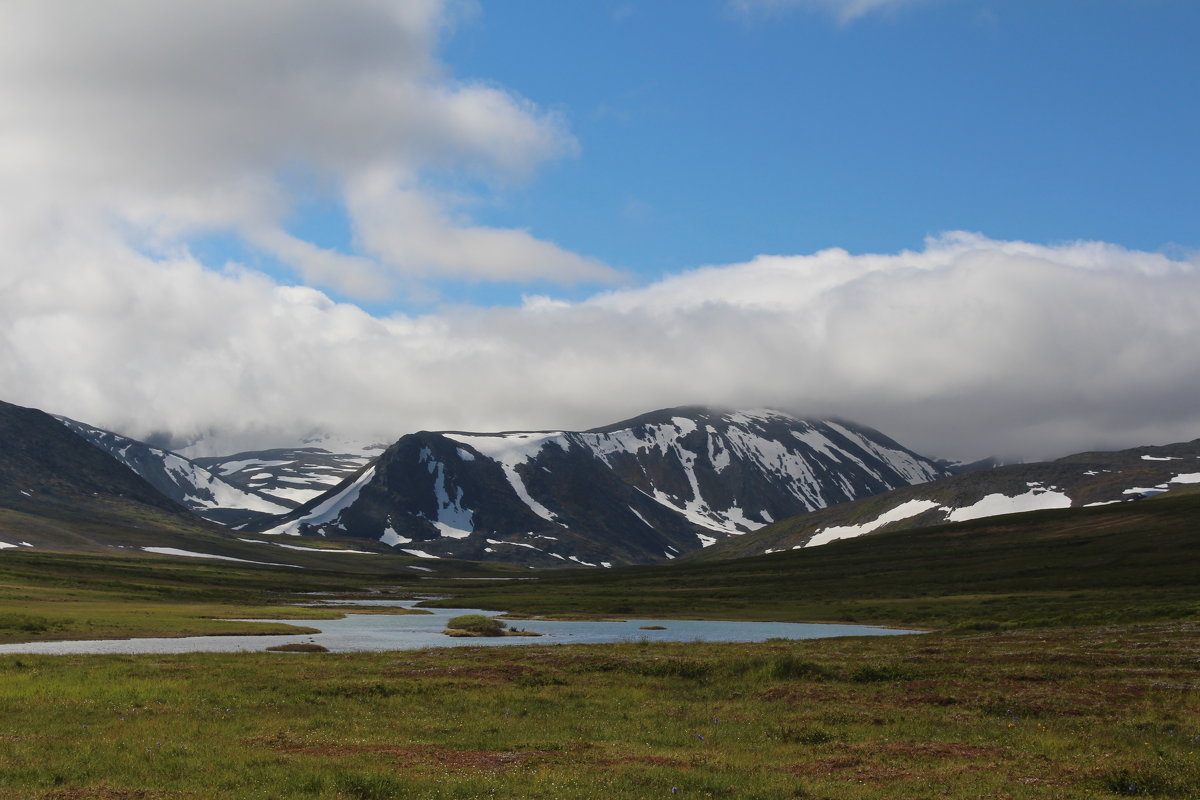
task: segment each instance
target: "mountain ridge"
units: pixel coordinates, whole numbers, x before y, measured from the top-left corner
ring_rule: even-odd
[[[845,421],[803,419],[772,410],[727,411],[691,406],[659,410],[587,431],[510,431],[506,432],[422,431],[399,438],[375,463],[273,524],[256,526],[259,533],[347,535],[375,539],[423,556],[514,560],[540,567],[568,561],[594,566],[666,560],[729,536],[742,534],[794,514],[944,475],[937,463],[909,451],[877,431]]]

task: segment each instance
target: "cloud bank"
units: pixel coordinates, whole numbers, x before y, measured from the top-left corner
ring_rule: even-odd
[[[0,235],[26,245],[0,253],[0,386],[5,400],[51,410],[141,437],[164,430],[184,439],[207,436],[219,451],[315,429],[392,438],[416,429],[502,429],[595,426],[658,407],[693,403],[781,407],[809,414],[835,414],[870,424],[925,454],[967,458],[993,454],[1040,457],[1093,448],[1192,439],[1200,433],[1200,264],[1094,242],[1043,246],[954,232],[929,241],[921,251],[859,256],[835,249],[802,256],[761,256],[747,263],[694,269],[645,287],[604,292],[578,304],[531,296],[521,308],[460,310],[380,319],[309,288],[280,286],[262,274],[235,268],[213,273],[186,255],[151,259],[102,229],[60,240],[15,237],[10,220]]]
[[[560,119],[504,88],[455,79],[436,58],[436,46],[465,4],[428,0],[253,0],[207,0],[201,3],[130,0],[77,4],[13,0],[0,7],[0,194],[0,207],[33,207],[72,218],[87,216],[124,226],[126,237],[148,252],[205,232],[227,232],[292,266],[303,280],[361,299],[387,297],[407,283],[448,275],[466,279],[612,282],[614,270],[521,231],[478,226],[463,214],[463,202],[487,199],[489,189],[519,182],[546,161],[573,154],[578,146]],[[355,240],[351,254],[319,249],[288,230],[288,222],[305,199],[337,202],[346,209]],[[486,187],[466,196],[450,189],[465,181]]]

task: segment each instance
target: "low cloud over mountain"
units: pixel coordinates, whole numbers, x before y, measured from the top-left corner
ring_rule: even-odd
[[[697,402],[727,406],[773,405],[808,414],[838,414],[880,427],[919,452],[958,458],[1000,455],[1035,458],[1075,451],[1192,439],[1200,426],[1200,348],[1200,264],[1098,243],[1041,246],[959,233],[930,240],[922,251],[860,256],[834,249],[806,256],[764,256],[747,263],[690,270],[644,287],[610,291],[576,303],[531,296],[521,308],[457,308],[426,315],[377,317],[309,288],[283,285],[243,267],[213,273],[185,254],[152,259],[100,232],[50,243],[48,230],[34,241],[16,236],[0,255],[0,383],[14,402],[38,406],[140,437],[165,430],[184,440],[219,432],[211,455],[270,445],[282,433],[319,429],[390,439],[417,429],[505,430],[544,426],[580,429],[651,408]]]

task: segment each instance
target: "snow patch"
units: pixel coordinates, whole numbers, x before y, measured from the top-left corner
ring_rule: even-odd
[[[1071,507],[1071,498],[1062,492],[1042,489],[1032,489],[1027,493],[1011,497],[999,493],[989,494],[971,506],[951,510],[946,519],[951,522],[965,521],[1000,515],[1047,509],[1067,508]]]
[[[389,526],[380,537],[379,541],[388,546],[393,546],[400,544],[410,543],[412,539],[402,536]]]
[[[263,542],[263,544],[273,544],[278,547],[297,551],[316,552],[326,554],[359,554],[378,555],[375,552],[346,549],[320,548],[316,548],[285,544],[281,543],[271,543]]]
[[[157,554],[197,558],[203,558],[262,565],[301,568],[296,565],[268,562],[253,561],[246,559],[197,552],[168,547],[140,547],[141,550]]]
[[[1168,488],[1168,484],[1164,483],[1153,487],[1132,487],[1124,490],[1122,494],[1129,495],[1150,495],[1164,493]]]
[[[1191,484],[1200,483],[1200,473],[1187,473],[1185,474],[1179,474],[1172,478],[1168,483]]]
[[[522,547],[537,551],[542,553],[541,549],[529,544],[525,543],[505,541],[501,540],[487,539],[487,543],[494,545],[508,545]]]
[[[1163,457],[1148,455],[1142,455],[1140,459],[1147,461],[1163,461],[1182,460],[1182,457],[1161,456]]]
[[[292,462],[284,460],[276,460],[272,461],[257,459],[246,459],[241,460],[226,462],[220,465],[218,473],[222,476],[227,476],[244,470],[250,467],[257,469],[263,469],[269,467],[283,466]]]
[[[444,465],[433,458],[432,451],[428,448],[422,448],[418,461],[428,464],[428,471],[435,476],[434,490],[438,506],[435,520],[430,521],[446,537],[459,539],[468,537],[474,530],[472,511],[462,506],[462,487],[456,487],[456,496],[451,500],[446,489],[445,470]]]
[[[420,550],[412,549],[407,549],[401,548],[402,552],[404,552],[419,558],[432,559],[436,559],[440,557],[435,556]]]
[[[912,517],[938,507],[938,502],[918,499],[905,502],[885,512],[874,520],[857,525],[833,526],[819,530],[804,546],[811,547],[822,545],[839,539],[853,538],[873,531],[887,524]]]
[[[696,424],[692,419],[681,417],[673,417],[671,421],[674,426],[679,430],[681,436],[685,436],[693,432],[698,428]]]
[[[629,509],[642,523],[653,530],[654,526],[649,523],[637,510],[630,506]]]

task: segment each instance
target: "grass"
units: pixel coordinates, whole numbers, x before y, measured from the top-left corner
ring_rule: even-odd
[[[151,656],[0,656],[0,797],[37,800],[179,798],[292,798],[381,800],[385,798],[820,798],[826,799],[1200,797],[1200,590],[1197,586],[1200,504],[1185,497],[1076,512],[1049,512],[834,543],[820,548],[724,563],[543,574],[535,581],[446,581],[196,562],[6,551],[0,555],[0,638],[20,639],[212,630],[233,624],[212,617],[335,613],[286,607],[309,591],[356,596],[438,591],[459,595],[445,604],[582,617],[630,616],[869,621],[938,629],[918,636],[726,644],[632,642],[618,645],[467,648],[356,654],[301,652]]]
[[[705,797],[829,799],[963,797],[1027,798],[1200,797],[1200,626],[1189,623],[974,634],[772,642],[754,645],[628,643],[623,645],[444,649],[378,654],[206,654],[128,657],[0,656],[0,795],[9,798],[589,798]]]
[[[335,573],[235,566],[192,559],[5,551],[0,559],[0,642],[47,640],[306,632],[287,625],[234,621],[239,618],[270,619],[329,619],[341,616],[347,609],[306,608],[294,604],[313,600],[309,592],[331,592],[362,596],[378,576],[358,577]],[[401,609],[355,607],[354,613],[406,613]]]

